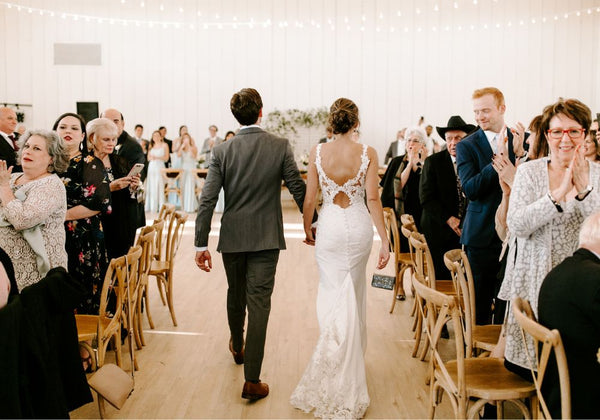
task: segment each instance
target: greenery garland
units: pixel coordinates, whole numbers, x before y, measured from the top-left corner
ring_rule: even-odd
[[[268,131],[283,137],[292,137],[292,142],[295,143],[294,138],[298,133],[297,127],[314,128],[312,127],[326,126],[329,115],[328,111],[326,107],[321,107],[308,110],[291,109],[285,110],[280,110],[276,109],[268,114],[264,120],[264,128]]]

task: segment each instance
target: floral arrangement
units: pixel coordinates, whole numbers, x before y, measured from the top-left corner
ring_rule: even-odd
[[[205,167],[206,157],[207,159],[207,154],[205,153],[202,153],[198,154],[196,167],[199,169],[201,169]]]
[[[266,130],[275,134],[285,137],[298,133],[298,127],[302,127],[311,128],[317,126],[324,126],[327,122],[329,114],[326,107],[321,107],[308,110],[289,109],[281,111],[276,109],[268,114],[264,120],[263,125]]]

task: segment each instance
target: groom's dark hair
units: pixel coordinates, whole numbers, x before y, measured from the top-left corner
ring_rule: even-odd
[[[251,125],[256,123],[263,105],[260,95],[254,88],[244,88],[232,96],[230,103],[230,108],[237,121],[242,125]]]

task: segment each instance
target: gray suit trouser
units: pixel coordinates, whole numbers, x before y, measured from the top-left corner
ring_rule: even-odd
[[[260,378],[268,320],[271,307],[271,295],[273,290],[275,274],[280,251],[276,249],[253,252],[227,253],[223,252],[222,256],[228,282],[227,305],[228,319],[234,351],[240,351],[244,342],[243,336],[246,310],[246,306],[248,311],[248,328],[246,336],[244,370],[246,381],[258,381]]]

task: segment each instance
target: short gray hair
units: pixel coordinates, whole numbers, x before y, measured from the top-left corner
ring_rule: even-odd
[[[600,212],[596,212],[586,218],[581,226],[579,236],[579,247],[583,247],[587,248],[589,247],[598,248],[600,245]]]
[[[426,141],[427,135],[424,129],[420,127],[408,127],[405,132],[404,137],[406,141],[413,135],[414,135],[418,138],[419,142],[425,145]]]
[[[117,136],[118,134],[118,129],[114,122],[107,118],[101,117],[92,120],[87,123],[86,128],[87,135],[88,141],[88,150],[93,150],[93,146],[90,141],[91,137],[96,135],[97,132],[102,131],[107,134]]]
[[[47,148],[48,153],[52,159],[52,161],[48,167],[48,172],[64,173],[67,169],[69,165],[69,154],[64,141],[55,131],[38,129],[26,131],[19,139],[18,163],[21,163],[23,148],[28,139],[34,136],[38,136],[44,138]]]

